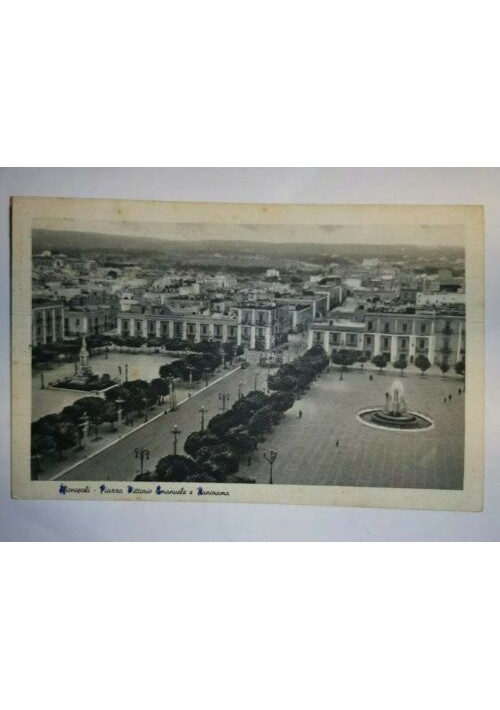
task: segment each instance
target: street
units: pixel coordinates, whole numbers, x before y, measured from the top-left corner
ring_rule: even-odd
[[[230,407],[238,398],[240,381],[242,383],[241,394],[244,395],[255,388],[256,375],[258,389],[265,389],[268,371],[255,364],[258,359],[256,352],[248,359],[253,363],[247,368],[238,370],[213,386],[197,391],[193,390],[192,397],[183,403],[177,410],[160,417],[138,430],[126,435],[123,427],[124,437],[115,444],[97,454],[62,476],[58,480],[88,481],[109,480],[133,480],[139,471],[139,462],[134,455],[134,448],[144,446],[150,451],[150,460],[144,462],[144,470],[154,470],[157,462],[160,458],[173,453],[174,438],[171,432],[175,423],[181,431],[177,441],[177,453],[184,454],[184,443],[189,433],[201,429],[201,416],[199,412],[202,406],[206,408],[205,425],[216,414],[222,411],[219,393],[229,394],[229,400],[225,406]]]

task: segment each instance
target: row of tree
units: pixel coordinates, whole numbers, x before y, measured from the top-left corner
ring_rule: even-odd
[[[356,363],[360,363],[362,369],[368,359],[364,353],[359,351],[353,350],[341,349],[332,354],[332,363],[341,367],[343,372]],[[418,354],[414,361],[414,366],[421,371],[422,376],[431,366],[431,361],[423,354]],[[389,363],[389,359],[382,353],[373,357],[371,361],[381,372],[386,368]],[[396,361],[392,363],[393,368],[400,370],[402,375],[409,364],[405,356],[400,355]],[[463,376],[465,375],[465,360],[463,359],[455,364],[454,368],[456,373]],[[446,361],[442,361],[439,366],[444,376],[450,369],[450,365]]]
[[[155,471],[137,475],[136,481],[214,482],[255,483],[254,479],[238,475],[240,460],[245,457],[249,458],[267,433],[272,432],[272,426],[279,423],[284,413],[294,405],[294,397],[291,393],[279,392],[268,395],[260,391],[254,391],[238,399],[229,410],[215,416],[210,420],[206,429],[193,432],[187,437],[184,447],[187,456],[177,455],[170,455],[158,460]]]
[[[306,391],[314,380],[321,372],[325,370],[329,363],[329,359],[321,345],[315,345],[303,355],[297,358],[294,362],[281,365],[276,374],[268,377],[268,388],[273,391],[291,393],[298,396]]]

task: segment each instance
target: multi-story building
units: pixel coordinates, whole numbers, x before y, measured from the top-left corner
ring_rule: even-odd
[[[64,307],[62,303],[52,302],[39,302],[34,301],[32,307],[32,344],[34,347],[64,340],[63,324],[64,322]]]
[[[247,303],[230,309],[229,315],[218,312],[188,313],[173,313],[169,308],[142,308],[142,312],[120,312],[117,318],[117,332],[122,335],[149,337],[166,337],[172,339],[190,340],[194,342],[207,341],[231,342],[244,345],[252,349],[270,349],[283,340],[289,331],[289,305],[278,305],[274,303]]]
[[[237,313],[238,325],[238,342],[252,349],[267,350],[282,342],[286,337],[290,329],[289,305],[275,302],[248,302],[233,310]]]
[[[386,310],[366,313],[354,320],[330,320],[324,323],[314,323],[309,326],[309,347],[320,343],[329,354],[339,350],[355,350],[363,353],[371,360],[375,355],[383,354],[389,362],[394,362],[402,356],[412,365],[419,354],[426,356],[432,364],[444,362],[453,365],[465,356],[465,315],[456,311],[417,311],[413,313],[397,312]]]
[[[117,324],[117,315],[116,310],[111,304],[101,304],[97,305],[75,306],[70,310],[66,310],[64,314],[64,332],[67,337],[82,335],[105,333],[115,329]]]
[[[171,312],[167,309],[144,309],[144,313],[124,312],[119,313],[117,320],[117,333],[124,336],[139,336],[149,338],[157,338],[164,337],[174,340],[189,340],[193,342],[198,342],[212,340],[223,342],[238,342],[238,326],[236,316],[229,316],[218,313],[206,314],[197,313],[185,314],[180,313],[176,314]]]

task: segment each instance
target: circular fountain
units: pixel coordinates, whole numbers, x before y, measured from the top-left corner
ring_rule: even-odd
[[[434,426],[433,420],[428,416],[422,413],[408,410],[404,394],[404,388],[401,381],[395,380],[391,386],[389,391],[385,393],[385,403],[383,408],[367,408],[359,411],[357,415],[358,420],[365,425],[377,428],[388,429],[398,431],[426,431]]]

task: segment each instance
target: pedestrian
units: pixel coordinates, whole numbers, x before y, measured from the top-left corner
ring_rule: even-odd
[[[191,393],[189,391],[188,395],[188,399],[192,398],[191,397]]]
[[[444,402],[446,405],[447,401],[447,399],[445,396],[444,398]]]
[[[458,392],[459,397],[462,393],[462,391],[459,387]]]
[[[369,379],[371,381],[373,381],[373,376],[374,375],[370,374]]]
[[[301,409],[300,411],[299,409],[298,415],[299,419],[301,419],[303,414]]]
[[[340,443],[338,438],[336,441],[336,448],[339,448]]]
[[[452,400],[452,396],[450,393],[448,397],[449,402],[453,401]]]

